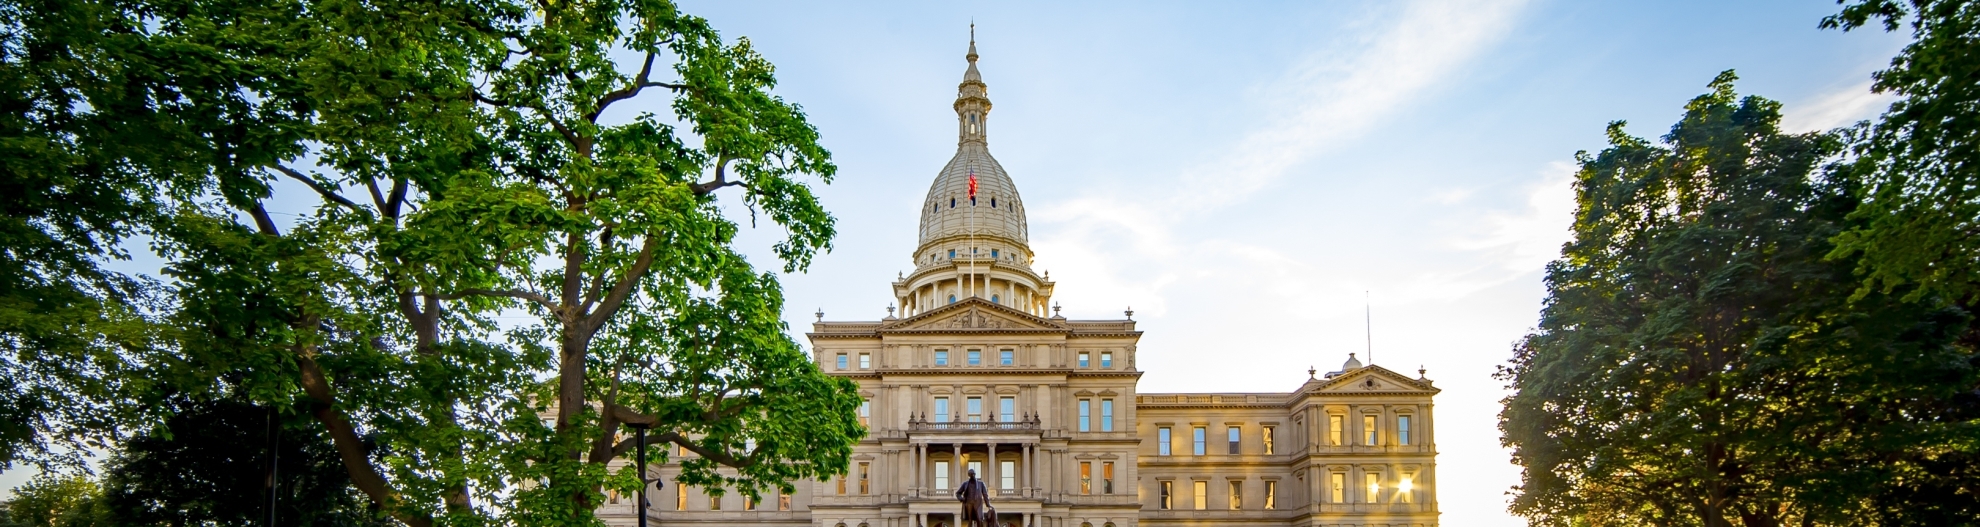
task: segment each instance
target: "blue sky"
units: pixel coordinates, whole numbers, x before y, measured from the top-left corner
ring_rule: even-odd
[[[1139,346],[1142,391],[1288,391],[1302,382],[1309,365],[1327,372],[1364,347],[1363,292],[1372,298],[1374,362],[1402,372],[1424,367],[1444,392],[1436,399],[1444,518],[1467,525],[1521,525],[1503,509],[1518,472],[1497,442],[1496,415],[1502,387],[1489,377],[1535,320],[1543,297],[1542,269],[1566,239],[1573,208],[1570,182],[1575,151],[1602,149],[1605,123],[1626,119],[1633,135],[1660,137],[1718,71],[1737,69],[1740,91],[1784,101],[1790,130],[1826,129],[1876,115],[1889,101],[1868,91],[1869,78],[1903,45],[1905,35],[1817,30],[1817,22],[1837,7],[1829,2],[1597,2],[1470,0],[1427,2],[1010,3],[868,4],[690,1],[686,5],[731,36],[747,36],[779,67],[780,93],[804,105],[842,169],[822,195],[841,223],[836,248],[805,274],[786,277],[788,322],[801,333],[821,308],[829,321],[883,317],[895,272],[910,269],[919,204],[936,172],[955,151],[952,100],[962,75],[968,23],[976,21],[981,70],[992,100],[989,148],[1009,171],[1027,202],[1038,266],[1051,271],[1067,317],[1116,318],[1131,305],[1145,334]],[[759,247],[777,233],[759,232]]]
[[[1289,391],[1312,365],[1327,372],[1364,347],[1364,291],[1372,303],[1374,362],[1401,372],[1423,367],[1443,391],[1436,401],[1444,518],[1467,525],[1520,525],[1504,512],[1505,494],[1519,474],[1497,442],[1496,415],[1502,388],[1489,376],[1535,320],[1542,298],[1541,271],[1565,239],[1573,205],[1569,183],[1575,151],[1602,149],[1605,123],[1625,119],[1636,136],[1661,136],[1718,71],[1737,69],[1740,91],[1783,101],[1793,130],[1823,129],[1874,116],[1889,100],[1867,92],[1870,76],[1903,45],[1904,35],[1817,30],[1816,23],[1837,7],[1827,2],[1596,2],[1488,0],[1409,2],[878,3],[854,6],[838,3],[689,0],[685,9],[708,18],[730,38],[747,36],[779,69],[780,95],[804,105],[841,167],[837,182],[819,189],[841,228],[835,249],[805,273],[784,277],[792,333],[801,335],[820,308],[832,321],[884,317],[895,272],[910,269],[920,199],[955,148],[953,102],[972,18],[991,100],[990,147],[1026,198],[1037,265],[1051,272],[1067,317],[1115,318],[1131,305],[1145,333],[1138,349],[1142,391]],[[767,246],[780,234],[765,228],[745,236],[760,266],[774,268]],[[18,470],[0,475],[0,489],[27,477]],[[665,114],[664,100],[644,100],[645,110]]]

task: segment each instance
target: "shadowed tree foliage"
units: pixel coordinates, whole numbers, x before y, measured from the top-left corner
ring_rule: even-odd
[[[1904,291],[1872,291],[1854,298],[1853,262],[1828,260],[1834,235],[1848,228],[1859,188],[1847,171],[1820,171],[1843,147],[1833,133],[1779,133],[1780,104],[1758,97],[1736,97],[1730,70],[1711,82],[1712,91],[1689,102],[1682,118],[1658,144],[1624,134],[1620,121],[1609,126],[1610,147],[1595,155],[1580,153],[1574,238],[1547,271],[1548,296],[1538,329],[1515,347],[1515,359],[1498,374],[1513,390],[1500,417],[1503,440],[1525,472],[1511,509],[1536,525],[1689,525],[1765,527],[1791,525],[1972,525],[1975,512],[1971,466],[1949,470],[1944,461],[1971,454],[1978,443],[1970,422],[1945,416],[1977,379],[1971,348],[1956,342],[1972,322],[1968,312],[1933,296],[1903,300]],[[1906,486],[1946,491],[1937,496],[1899,491]]]
[[[176,413],[157,431],[138,435],[125,441],[105,466],[101,499],[119,526],[260,525],[268,522],[269,410],[231,401],[178,403]],[[374,526],[391,524],[350,487],[347,473],[321,429],[298,417],[274,415],[283,421],[274,447],[278,454],[276,524],[298,526]]]

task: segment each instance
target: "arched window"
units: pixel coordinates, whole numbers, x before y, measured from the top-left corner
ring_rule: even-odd
[[[956,205],[956,199],[952,197],[950,205],[953,209]]]
[[[993,196],[990,200],[990,203],[993,208],[996,207],[996,200]]]
[[[991,299],[991,300],[993,304],[999,304],[999,296],[994,294],[993,295]]]
[[[952,294],[948,296],[948,303],[952,304],[956,302],[956,296]]]

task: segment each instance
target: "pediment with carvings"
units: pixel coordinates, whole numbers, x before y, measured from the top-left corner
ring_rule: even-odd
[[[1036,316],[977,298],[970,298],[960,302],[891,323],[881,328],[882,332],[903,331],[923,332],[938,331],[1066,331],[1065,327],[1051,320]]]
[[[1342,394],[1379,393],[1436,393],[1442,390],[1435,388],[1426,380],[1414,379],[1378,366],[1370,365],[1347,372],[1323,382],[1311,389],[1312,393]]]

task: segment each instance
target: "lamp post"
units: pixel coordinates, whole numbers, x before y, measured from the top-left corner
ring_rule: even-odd
[[[658,478],[648,479],[648,467],[646,453],[646,433],[649,426],[642,424],[628,424],[636,430],[636,460],[642,485],[638,492],[637,513],[637,526],[642,527],[648,527],[648,512],[649,502],[647,494],[648,487],[654,483],[658,482]]]

